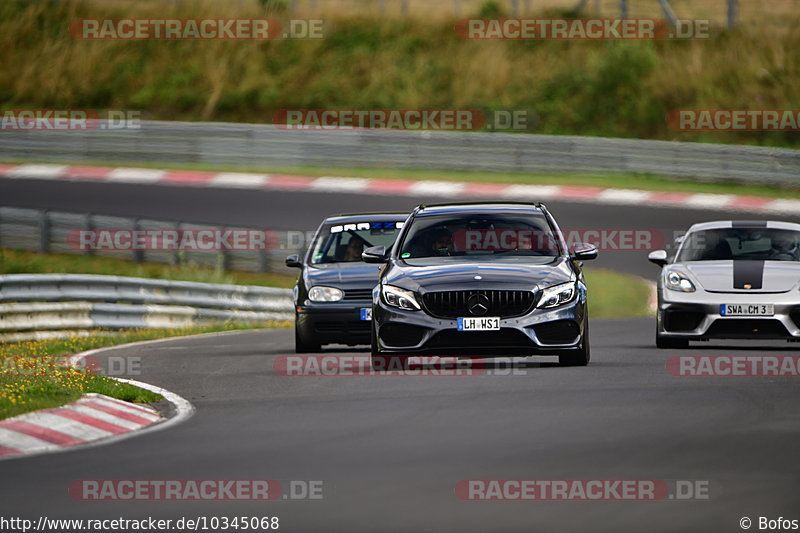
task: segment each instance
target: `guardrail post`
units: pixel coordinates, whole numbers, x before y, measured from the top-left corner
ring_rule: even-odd
[[[40,212],[39,229],[39,253],[45,254],[50,252],[50,219],[48,211],[45,209]]]
[[[173,253],[173,262],[172,260],[173,265],[180,265],[181,261],[181,252],[178,245]],[[182,240],[180,236],[181,230],[181,222],[176,222],[175,227],[176,232],[177,230],[178,236],[178,242],[181,242]]]
[[[512,17],[517,17],[519,14],[519,0],[511,0],[511,13]]]
[[[86,213],[85,216],[84,226],[87,231],[94,231],[94,222],[92,213]],[[90,255],[88,256],[94,255],[94,250],[91,249],[91,247],[88,247],[83,251],[84,255]]]
[[[219,253],[219,265],[223,271],[228,271],[230,268],[230,259],[228,251],[225,245],[221,245]]]
[[[727,26],[729,30],[733,29],[735,26],[737,17],[738,5],[738,0],[727,0]]]
[[[269,262],[266,250],[256,250],[258,265],[258,270],[261,272],[268,272],[269,268]]]
[[[628,0],[620,0],[620,18],[624,19],[628,18]]]
[[[132,261],[135,263],[139,263],[143,262],[144,258],[144,252],[132,245]],[[140,232],[141,227],[140,218],[133,218],[133,230],[135,235],[139,230]]]

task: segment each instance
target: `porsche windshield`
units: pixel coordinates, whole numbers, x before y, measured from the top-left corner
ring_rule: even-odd
[[[540,214],[483,214],[473,215],[460,213],[452,215],[439,215],[421,216],[416,218],[403,241],[400,258],[406,260],[461,256],[521,256],[554,257],[560,254],[560,246],[557,237],[550,228],[544,216]]]
[[[797,246],[800,241],[800,232],[784,229],[762,228],[721,228],[691,232],[681,246],[676,262],[726,260],[751,260],[800,261],[800,251]]]
[[[403,223],[399,221],[381,221],[379,222],[365,222],[325,225],[319,232],[313,245],[311,257],[311,264],[350,262],[362,261],[361,254],[367,248],[373,246],[385,246],[387,249],[392,246]]]

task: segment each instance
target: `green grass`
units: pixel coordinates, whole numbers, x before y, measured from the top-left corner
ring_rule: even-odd
[[[294,285],[296,274],[287,269],[287,273],[251,273],[225,270],[191,264],[177,265],[170,265],[154,263],[144,263],[136,264],[120,258],[62,254],[41,254],[29,251],[5,249],[0,248],[0,274],[47,274],[45,273],[111,275],[208,283],[257,285],[289,288]]]
[[[427,180],[544,185],[591,186],[609,188],[634,189],[671,192],[730,194],[776,198],[800,198],[800,182],[793,187],[785,188],[762,185],[753,185],[730,182],[704,182],[697,179],[667,178],[649,174],[627,173],[581,174],[553,174],[432,170],[373,168],[352,167],[272,166],[197,163],[99,161],[72,161],[76,165],[126,166],[172,170],[190,170],[218,172],[226,171],[301,175],[306,176],[341,176],[383,179]],[[22,158],[14,159],[4,158],[0,163],[11,164],[44,163],[71,164],[60,160],[37,159],[33,161]]]
[[[641,278],[604,269],[593,270],[589,267],[584,269],[588,293],[589,313],[590,319],[605,319],[649,316],[651,312],[648,306],[648,301],[650,294],[650,285]]]
[[[232,324],[213,325],[167,330],[133,330],[105,336],[75,337],[66,339],[12,343],[0,345],[0,420],[27,412],[55,407],[74,401],[87,393],[98,393],[126,401],[138,403],[150,403],[162,400],[161,395],[90,372],[61,365],[56,358],[70,355],[93,349],[146,340],[223,331],[271,327],[287,327],[289,322],[274,322],[256,325]]]

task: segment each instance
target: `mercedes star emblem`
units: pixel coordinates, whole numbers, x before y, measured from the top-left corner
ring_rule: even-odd
[[[467,307],[470,313],[477,316],[481,316],[486,314],[489,309],[489,299],[486,295],[482,294],[474,294],[468,298],[467,303]]]

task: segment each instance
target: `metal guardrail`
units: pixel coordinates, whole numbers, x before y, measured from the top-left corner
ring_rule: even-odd
[[[284,264],[285,257],[290,254],[301,253],[310,237],[309,232],[270,231],[271,248],[264,250],[217,250],[213,251],[159,250],[81,250],[69,244],[69,233],[79,230],[171,230],[216,229],[235,230],[248,228],[228,227],[162,220],[137,218],[10,207],[0,207],[0,247],[49,253],[76,254],[121,258],[138,263],[145,262],[171,264],[191,264],[221,269],[254,272],[288,272]]]
[[[796,186],[800,172],[800,150],[747,146],[591,137],[465,132],[378,130],[301,131],[280,129],[270,125],[222,123],[143,121],[140,129],[45,132],[0,130],[0,157],[18,158],[21,153],[34,160],[149,162],[195,163],[273,166],[373,167],[540,173],[602,173],[625,172],[647,173],[669,177],[693,177],[706,180]]]
[[[113,276],[56,274],[18,274],[0,276],[0,341],[8,342],[79,335],[98,329],[165,328],[178,328],[213,322],[238,322],[249,323],[273,320],[289,320],[293,318],[292,290],[266,287],[212,284]]]

